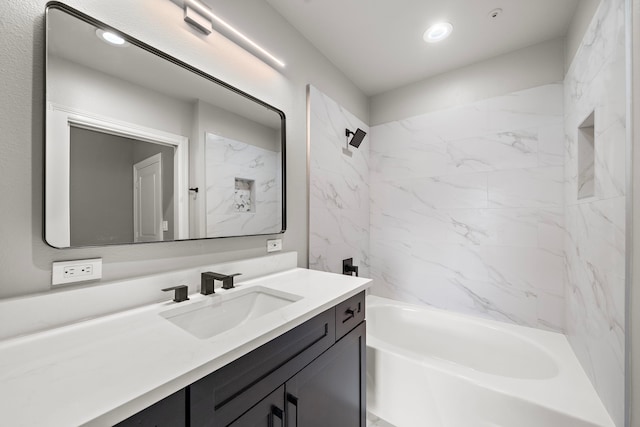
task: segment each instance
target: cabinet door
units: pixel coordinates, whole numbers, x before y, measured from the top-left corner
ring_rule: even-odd
[[[230,424],[229,427],[284,427],[284,384],[274,391],[239,418]]]
[[[287,427],[365,427],[365,394],[366,386],[365,382],[366,330],[363,322],[324,353],[292,378],[285,384]]]

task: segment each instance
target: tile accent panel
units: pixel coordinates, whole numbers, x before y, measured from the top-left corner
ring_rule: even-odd
[[[314,87],[310,85],[308,89],[309,117],[309,183],[310,187],[309,240],[309,268],[317,270],[342,273],[342,259],[353,258],[354,264],[359,266],[359,276],[369,277],[369,153],[371,138],[368,126],[327,96]],[[344,153],[347,143],[345,132],[346,127],[354,132],[358,127],[368,133],[359,148],[349,147],[350,155]]]
[[[623,0],[609,0],[601,3],[584,37],[565,79],[565,130],[566,134],[565,169],[565,219],[567,234],[564,247],[566,255],[565,267],[566,333],[577,356],[617,426],[624,426],[624,367],[625,229],[626,122],[625,47],[625,9]],[[578,128],[593,111],[595,120],[594,129],[593,197],[578,198],[578,189],[580,184]]]

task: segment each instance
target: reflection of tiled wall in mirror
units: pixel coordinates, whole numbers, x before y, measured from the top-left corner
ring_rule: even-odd
[[[206,237],[276,233],[281,230],[281,162],[280,153],[262,148],[253,145],[208,133],[205,148],[206,191],[205,195],[206,217]]]

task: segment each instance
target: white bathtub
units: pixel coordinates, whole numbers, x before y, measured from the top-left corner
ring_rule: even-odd
[[[530,328],[476,318],[372,296],[367,296],[367,411],[398,427],[615,427],[563,335]]]

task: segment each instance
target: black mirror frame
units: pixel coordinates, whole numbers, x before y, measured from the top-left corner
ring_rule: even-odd
[[[94,26],[115,32],[122,37],[129,43],[185,69],[262,106],[278,114],[281,121],[281,162],[282,192],[281,196],[282,204],[282,226],[280,232],[261,234],[225,236],[215,237],[207,237],[149,242],[111,243],[96,245],[60,247],[52,246],[46,239],[46,217],[44,213],[46,209],[46,154],[43,158],[43,198],[42,237],[45,244],[56,249],[76,249],[86,247],[94,247],[134,245],[149,243],[164,243],[192,241],[272,235],[285,233],[286,227],[286,117],[283,111],[231,85],[201,70],[123,32],[67,5],[58,1],[48,1],[45,7],[45,28],[48,28],[48,10],[55,9],[62,11]],[[46,127],[47,115],[46,101],[47,89],[47,67],[45,66],[43,77],[44,96],[43,109],[43,127]],[[48,47],[47,35],[48,31],[45,30],[44,64],[47,64]],[[49,142],[46,138],[46,129],[42,134],[45,135],[43,149]]]

